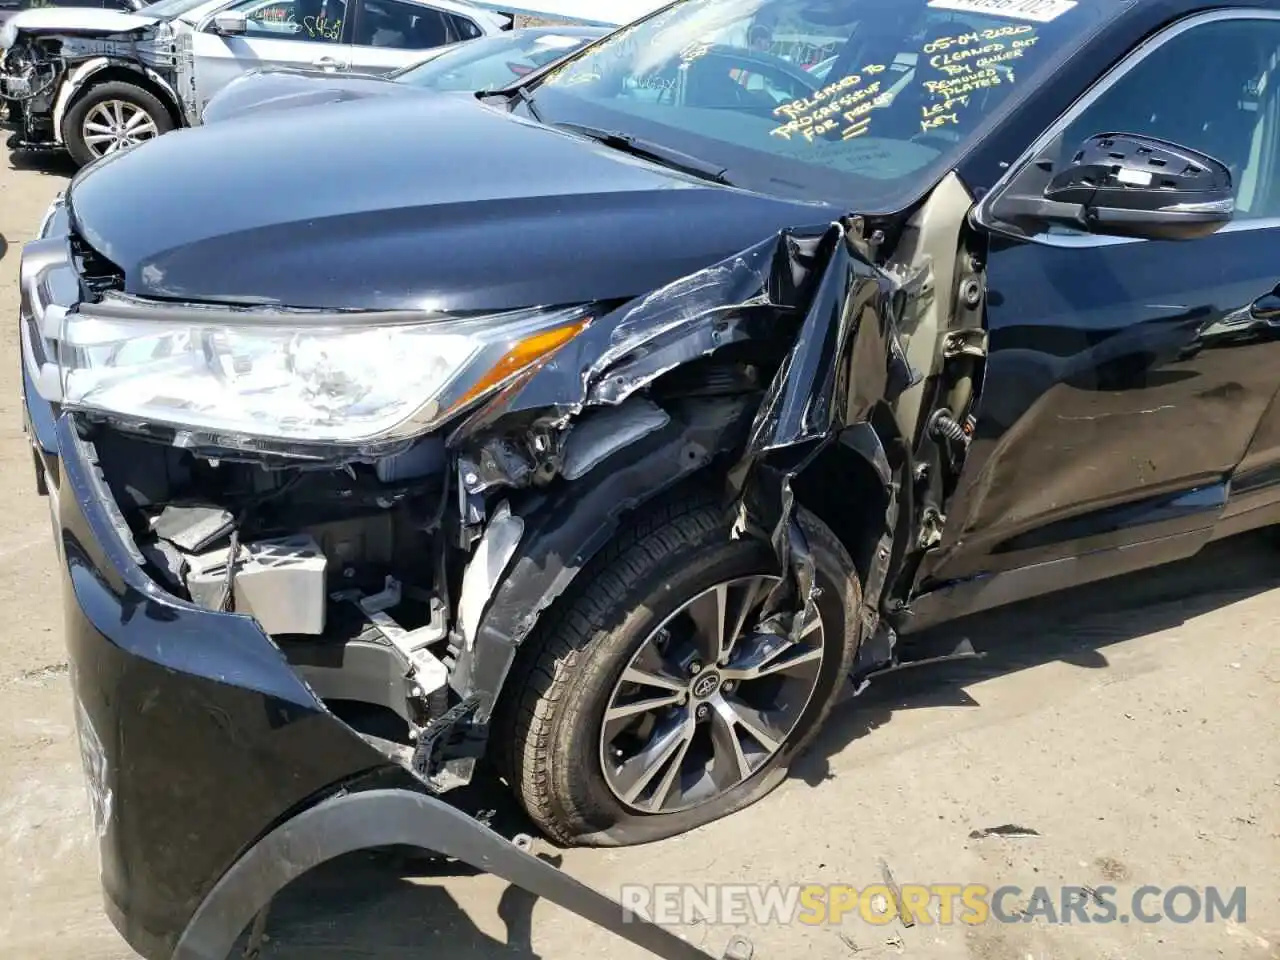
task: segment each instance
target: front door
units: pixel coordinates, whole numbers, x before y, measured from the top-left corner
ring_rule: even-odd
[[[247,72],[275,68],[346,70],[350,66],[351,48],[346,40],[347,28],[344,0],[240,0],[224,9],[243,13],[247,20],[247,32],[240,36],[223,36],[215,33],[211,22],[204,24],[193,36],[197,93],[201,111],[212,96],[233,79]]]
[[[922,568],[923,587],[1139,543],[1167,543],[1167,559],[1196,551],[1229,506],[1231,480],[1280,387],[1280,327],[1266,320],[1280,273],[1280,18],[1271,13],[1235,11],[1202,15],[1176,25],[1112,72],[1031,148],[1060,170],[1088,137],[1107,132],[1138,133],[1176,142],[1214,156],[1231,168],[1238,201],[1234,223],[1211,237],[1188,241],[1121,240],[1058,228],[1031,236],[1010,236],[995,222],[988,258],[989,357],[974,439],[959,489],[948,505],[944,540]],[[1272,446],[1252,458],[1276,461],[1280,453]]]

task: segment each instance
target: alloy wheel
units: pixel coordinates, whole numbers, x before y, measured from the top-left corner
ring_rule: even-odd
[[[806,709],[820,678],[824,646],[823,627],[817,617],[797,640],[755,629],[756,616],[777,577],[757,576],[722,582],[688,601],[646,638],[623,672],[608,701],[600,735],[601,762],[607,784],[619,801],[644,814],[666,814],[696,806],[718,797],[752,776],[782,749]]]
[[[91,153],[97,158],[127,147],[136,145],[159,135],[157,124],[147,111],[138,105],[122,100],[106,100],[95,105],[86,113],[81,130],[83,140]]]

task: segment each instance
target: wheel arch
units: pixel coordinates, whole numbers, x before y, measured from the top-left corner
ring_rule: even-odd
[[[667,497],[726,499],[726,473],[744,437],[732,426],[755,408],[746,396],[703,407],[693,421],[677,421],[614,454],[578,481],[565,485],[556,495],[539,497],[513,510],[525,525],[519,544],[507,562],[490,568],[488,598],[473,638],[461,649],[451,682],[460,697],[478,697],[477,721],[487,722],[501,694],[518,648],[530,636],[546,611],[572,589],[579,576],[626,522]],[[864,607],[877,608],[887,557],[880,557],[894,502],[893,471],[878,429],[869,422],[860,422],[840,431],[795,479],[796,500],[830,528],[852,558],[865,587],[876,591],[874,596],[864,593]],[[838,486],[828,482],[832,471],[842,479]]]
[[[886,520],[893,499],[892,472],[881,437],[871,423],[863,422],[844,429],[820,451],[793,483],[796,501],[818,517],[836,535],[850,555],[865,586],[872,573],[876,550],[885,532]],[[840,483],[831,483],[831,477],[839,477]]]
[[[165,108],[176,129],[184,125],[181,109],[173,89],[151,71],[106,58],[100,58],[85,64],[81,69],[92,66],[94,68],[70,75],[55,105],[53,115],[54,136],[59,144],[65,144],[63,125],[67,116],[75,105],[82,101],[95,88],[109,82],[122,82],[139,88],[156,97]]]
[[[474,636],[465,643],[449,682],[460,696],[478,698],[477,721],[487,722],[503,689],[517,650],[534,630],[544,613],[570,589],[580,574],[623,524],[665,496],[711,496],[723,491],[729,453],[740,446],[753,406],[747,397],[736,397],[699,405],[690,419],[674,419],[664,427],[613,453],[577,481],[563,485],[552,495],[537,495],[514,509],[525,525],[520,543],[508,561],[488,571],[490,592]]]

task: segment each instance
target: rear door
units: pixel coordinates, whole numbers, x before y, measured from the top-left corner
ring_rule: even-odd
[[[248,72],[276,68],[347,70],[351,61],[351,46],[348,40],[350,25],[346,17],[347,3],[343,0],[240,0],[221,10],[245,14],[249,30],[242,36],[223,36],[216,33],[211,18],[202,24],[193,37],[198,100],[201,111],[211,97],[234,78]]]
[[[422,60],[424,52],[480,35],[480,29],[466,18],[427,5],[404,0],[350,0],[354,10],[354,31],[352,35],[352,70],[380,75]]]

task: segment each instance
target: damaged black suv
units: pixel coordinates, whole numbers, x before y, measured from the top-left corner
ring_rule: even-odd
[[[842,696],[919,655],[909,634],[969,612],[1193,554],[1210,540],[1280,519],[1276,226],[1280,221],[1280,16],[1274,5],[1161,0],[682,0],[501,92],[356,102],[249,117],[161,138],[83,170],[23,254],[21,323],[28,422],[64,565],[73,683],[111,913],[133,944],[153,957],[219,941],[288,876],[256,873],[273,850],[295,872],[347,848],[449,839],[407,826],[420,801],[470,781],[482,761],[504,779],[542,830],[561,843],[623,845],[679,834],[762,798]]]

